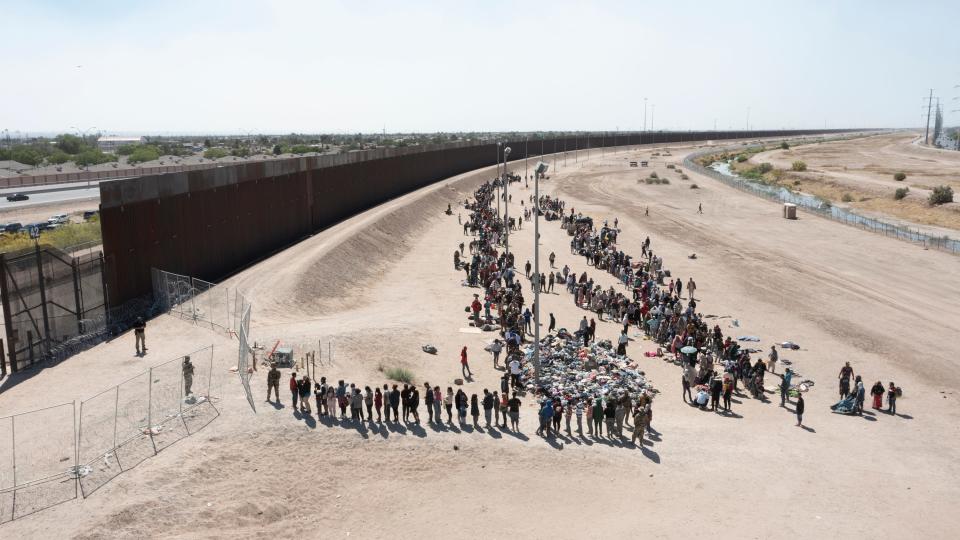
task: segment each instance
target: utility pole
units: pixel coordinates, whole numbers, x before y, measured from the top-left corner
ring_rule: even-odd
[[[503,153],[503,178],[501,181],[504,186],[504,219],[505,241],[505,252],[508,258],[509,256],[509,235],[510,229],[508,216],[509,212],[509,196],[508,189],[509,181],[504,182],[507,176],[506,171],[508,157],[511,152],[511,147],[505,147]]]
[[[539,174],[535,174],[534,220],[535,220],[534,268],[536,285],[534,291],[534,356],[533,360],[534,364],[536,388],[539,388],[540,374],[539,334],[540,322],[540,290],[543,285],[540,278],[539,263]]]
[[[930,119],[932,104],[933,97],[932,95],[933,89],[930,89],[929,96],[930,97],[926,98],[928,102],[926,127],[924,140],[924,144],[927,145],[929,144],[929,135]]]

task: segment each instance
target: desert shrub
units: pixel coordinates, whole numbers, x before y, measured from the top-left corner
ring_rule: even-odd
[[[790,147],[788,143],[784,141],[784,142],[781,143],[780,148],[784,150],[788,150]]]
[[[668,169],[675,169],[675,165],[673,164],[667,164],[666,167]]]
[[[773,170],[774,168],[772,164],[765,162],[766,163],[761,163],[757,168],[758,172],[761,174],[765,174]]]
[[[801,185],[801,181],[800,180],[796,180],[792,183],[796,186],[800,186]]]
[[[413,372],[405,368],[397,367],[383,368],[381,365],[381,370],[389,379],[405,383],[409,383],[413,382],[414,378]]]
[[[661,184],[670,184],[670,182],[668,178],[662,178],[660,181]]]
[[[807,166],[805,162],[801,161],[798,160],[793,162],[791,167],[793,171],[802,172],[807,170]]]
[[[953,202],[953,191],[950,186],[943,185],[934,187],[928,199],[929,205],[938,205]]]
[[[902,188],[897,188],[894,194],[894,199],[896,200],[900,200],[904,199],[907,195],[909,191],[909,187],[906,187]]]
[[[654,178],[654,179],[658,178],[658,176],[656,172],[652,172],[650,175],[650,178]]]
[[[848,193],[844,193],[841,198],[842,202],[848,203],[853,201],[853,199],[852,195]]]
[[[689,176],[686,174],[682,174],[681,177],[682,180],[689,180]]]
[[[741,154],[736,157],[736,161],[740,163],[745,162],[748,160],[748,156],[744,154]]]
[[[695,183],[690,185],[690,189],[699,189],[699,186]]]
[[[902,172],[898,172],[894,174],[894,177],[895,181],[902,181],[906,179],[906,174]]]

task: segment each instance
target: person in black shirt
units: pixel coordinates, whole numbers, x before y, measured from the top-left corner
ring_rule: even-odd
[[[430,383],[424,383],[425,390],[424,399],[425,404],[428,411],[429,418],[428,419],[428,423],[433,423],[434,398],[434,394],[429,384]]]
[[[418,410],[420,398],[419,391],[415,386],[411,385],[409,392],[409,406],[408,413],[413,415],[415,423],[418,425],[420,424],[419,414]]]
[[[515,392],[512,398],[508,401],[507,405],[511,422],[511,426],[514,431],[519,431],[519,416],[521,401]]]
[[[796,406],[797,426],[802,426],[802,418],[804,411],[805,406],[803,397],[802,393],[798,393],[798,397],[796,402]]]
[[[399,423],[399,411],[401,399],[401,393],[398,389],[398,385],[394,384],[392,390],[389,395],[389,402],[393,413],[394,421]]]
[[[135,344],[137,355],[145,355],[147,349],[145,345],[145,321],[141,318],[138,317],[134,324],[135,340]]]
[[[483,395],[482,404],[484,413],[485,423],[485,428],[490,428],[490,425],[494,403],[493,397],[486,387],[483,391]]]

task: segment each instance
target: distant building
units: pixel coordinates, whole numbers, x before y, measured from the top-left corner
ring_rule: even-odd
[[[98,140],[98,145],[101,150],[109,152],[114,151],[121,146],[130,145],[141,144],[145,142],[145,138],[141,136],[137,137],[101,136]]]

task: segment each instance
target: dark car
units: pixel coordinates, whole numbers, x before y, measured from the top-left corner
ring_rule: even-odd
[[[15,233],[19,232],[22,228],[22,224],[18,222],[11,223],[5,224],[4,231],[8,233]]]
[[[95,210],[87,210],[89,211],[84,211],[83,216],[83,218],[85,221],[90,219],[99,214],[99,211]]]
[[[8,201],[14,202],[15,201],[22,201],[29,200],[29,196],[23,193],[14,193],[6,197]]]

